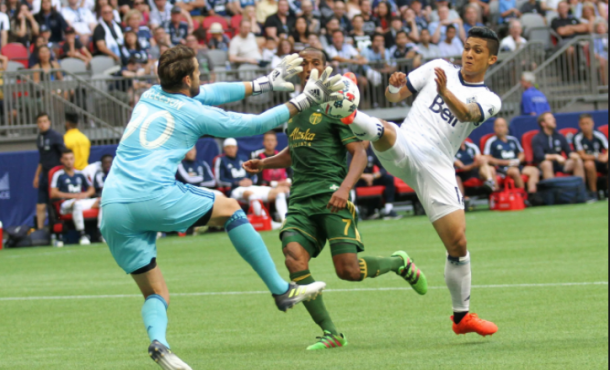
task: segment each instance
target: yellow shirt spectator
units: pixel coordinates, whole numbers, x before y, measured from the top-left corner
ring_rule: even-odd
[[[256,5],[256,19],[258,23],[264,24],[267,18],[271,15],[277,13],[278,8],[277,1],[273,0],[260,0]]]
[[[71,149],[74,153],[75,159],[75,163],[74,167],[78,170],[82,170],[88,165],[88,161],[90,153],[90,149],[91,145],[90,140],[77,128],[70,128],[64,136],[64,140],[66,148]]]

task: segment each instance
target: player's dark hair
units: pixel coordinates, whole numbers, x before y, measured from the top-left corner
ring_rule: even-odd
[[[73,154],[73,151],[71,149],[65,148],[64,148],[61,153],[62,153],[62,156],[66,154]]]
[[[78,126],[79,120],[78,114],[77,113],[69,112],[67,113],[65,113],[65,119],[68,124],[70,124],[70,126],[74,127]]]
[[[327,62],[327,60],[325,52],[323,50],[313,47],[310,46],[303,49],[299,54],[307,52],[318,53],[321,55],[321,58],[325,65]]]
[[[500,41],[498,35],[492,30],[486,27],[472,27],[468,33],[468,37],[479,38],[486,40],[489,51],[491,56],[497,56],[499,51],[499,47]]]
[[[542,126],[542,122],[544,122],[548,114],[553,114],[550,112],[545,112],[541,114],[540,114],[537,119],[537,123],[538,123],[541,128]]]
[[[456,28],[453,24],[451,24],[447,26],[446,29],[447,31],[451,29],[453,29],[455,32]]]
[[[589,118],[589,119],[593,119],[593,116],[591,114],[587,113],[584,113],[579,116],[579,121],[581,121],[581,120]]]
[[[44,112],[40,112],[35,118],[36,123],[40,118],[41,118],[46,116],[50,121],[50,117],[48,113]]]
[[[408,35],[406,31],[402,30],[401,30],[396,33],[396,37],[397,39],[398,35],[403,34],[407,37],[408,37]]]
[[[106,154],[102,156],[100,160],[102,162],[106,159],[111,159],[111,161],[114,157],[110,154]]]
[[[194,62],[195,54],[193,50],[183,45],[179,45],[169,49],[162,54],[159,60],[158,71],[161,86],[165,91],[174,92],[188,88],[184,83],[183,79],[188,76],[193,76],[196,68]]]

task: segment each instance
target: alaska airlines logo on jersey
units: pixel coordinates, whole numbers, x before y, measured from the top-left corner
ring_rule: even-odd
[[[322,120],[322,114],[318,113],[312,113],[309,119],[309,121],[312,125],[316,125],[320,123]]]
[[[449,109],[445,107],[445,103],[443,99],[439,93],[435,98],[432,104],[429,109],[433,112],[440,115],[443,120],[453,127],[455,127],[458,122],[458,120]]]
[[[314,141],[314,139],[316,135],[315,133],[310,133],[310,129],[304,132],[302,131],[297,127],[292,132],[290,136],[290,140],[293,141],[303,140],[304,141]]]

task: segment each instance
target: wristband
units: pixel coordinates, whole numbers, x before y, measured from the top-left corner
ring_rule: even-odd
[[[390,84],[388,88],[390,93],[392,94],[396,94],[400,92],[402,88],[403,87],[396,87]]]
[[[264,76],[252,81],[252,96],[256,96],[265,93],[273,91],[273,88],[270,82],[268,77]]]

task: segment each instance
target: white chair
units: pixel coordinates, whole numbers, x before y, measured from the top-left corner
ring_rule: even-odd
[[[22,69],[25,69],[24,65],[21,63],[12,61],[8,61],[8,63],[6,71],[9,72],[15,72]]]
[[[543,42],[545,50],[549,50],[553,47],[551,35],[551,31],[549,27],[536,27],[529,30],[529,42],[535,41],[539,41]]]
[[[528,39],[529,31],[534,28],[544,27],[546,26],[544,18],[538,14],[528,13],[521,16],[521,21],[524,31],[524,35]]]
[[[211,61],[214,67],[225,67],[228,60],[228,53],[225,51],[215,49],[213,50],[208,50],[207,54]]]
[[[68,72],[75,74],[88,74],[87,66],[86,63],[79,59],[75,58],[66,58],[59,61],[62,68]]]
[[[110,57],[106,56],[96,56],[90,61],[91,72],[93,76],[100,75],[111,68],[115,67],[117,65],[114,60]]]

